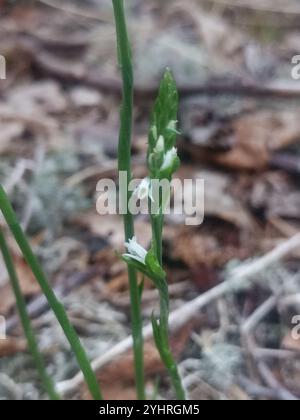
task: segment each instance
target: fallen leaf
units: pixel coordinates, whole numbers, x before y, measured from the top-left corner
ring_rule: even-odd
[[[100,93],[90,88],[80,86],[72,89],[71,93],[70,91],[70,96],[73,103],[76,107],[93,107],[100,106],[102,102],[102,97]]]
[[[91,211],[80,216],[80,218],[76,219],[76,223],[88,229],[94,235],[102,237],[107,239],[112,248],[119,251],[124,249],[124,230],[122,217],[118,215],[108,215],[102,216],[96,213],[96,211]],[[137,220],[135,226],[136,235],[140,244],[146,248],[149,246],[151,239],[151,227],[149,222],[142,220]]]
[[[234,183],[234,178],[221,172],[213,171],[201,171],[198,176],[204,179],[205,185],[204,193],[205,211],[205,216],[212,216],[217,217],[247,231],[252,230],[257,228],[256,223],[246,208],[241,203],[240,197],[235,196],[231,191],[232,186]]]
[[[236,169],[251,169],[258,170],[266,167],[270,160],[273,153],[290,145],[298,141],[300,136],[300,123],[298,110],[280,111],[266,111],[257,112],[243,116],[234,121],[232,125],[234,136],[234,145],[230,151],[223,153],[218,153],[213,156],[213,160],[218,163]]]
[[[198,229],[186,227],[178,231],[176,241],[172,244],[172,248],[170,252],[172,259],[183,262],[197,273],[197,269],[202,266],[206,267],[206,271],[210,268],[222,268],[232,259],[238,259],[243,260],[250,257],[254,243],[251,243],[251,236],[249,231],[249,239],[247,245],[242,245],[239,231],[235,229],[229,224],[220,224],[220,227],[208,222]]]
[[[15,111],[24,112],[31,115],[43,113],[60,113],[66,110],[67,102],[58,84],[54,81],[48,80],[45,81],[35,82],[29,85],[20,85],[11,90],[9,97],[9,103],[14,107]]]
[[[300,203],[300,194],[298,186],[294,183],[292,179],[284,173],[275,171],[277,172],[269,172],[262,175],[254,182],[254,184],[250,200],[252,207],[257,211],[264,211],[266,218],[270,219],[277,217],[295,219],[299,219],[300,215],[299,211]]]
[[[284,337],[284,338],[282,342],[282,348],[293,351],[300,352],[300,338],[297,340],[296,341],[294,337],[293,339],[291,332]]]
[[[215,217],[219,219],[230,223],[239,228],[249,231],[258,230],[257,224],[245,206],[242,204],[240,194],[244,194],[244,191],[240,192],[242,187],[236,192],[233,190],[236,185],[236,179],[232,176],[222,172],[204,169],[200,172],[195,172],[194,168],[192,173],[183,166],[179,174],[182,181],[186,179],[200,180],[204,180],[204,186],[199,184],[199,190],[196,190],[196,182],[185,184],[185,193],[187,197],[193,197],[192,203],[199,203],[197,210],[197,214],[202,215],[204,210],[204,220],[208,217]],[[175,220],[180,223],[185,223],[186,219],[186,214],[180,215],[178,209],[175,215],[171,215],[170,219]],[[204,194],[204,201],[201,199]]]
[[[20,284],[20,286],[24,296],[27,297],[33,296],[40,293],[40,287],[30,269],[25,262],[22,257],[16,256],[18,255],[13,255],[14,264],[16,269]],[[4,315],[8,314],[15,305],[15,297],[12,290],[9,280],[7,278],[7,282],[0,288],[0,293],[1,297],[0,302],[0,314]]]
[[[14,354],[26,351],[27,347],[27,341],[23,339],[7,337],[5,340],[0,340],[0,357],[12,356]]]

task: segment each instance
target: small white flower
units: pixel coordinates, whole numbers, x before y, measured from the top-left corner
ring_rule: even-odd
[[[162,172],[163,171],[173,167],[173,165],[175,161],[177,158],[177,149],[174,147],[165,154],[163,163],[161,167]]]
[[[178,121],[175,120],[171,120],[168,125],[167,128],[169,130],[173,132],[173,133],[180,134],[180,133],[177,129],[177,127]]]
[[[157,142],[156,147],[154,149],[154,153],[159,154],[163,153],[165,149],[165,140],[163,136],[161,135],[160,135]]]
[[[147,198],[149,198],[153,201],[152,193],[151,182],[150,178],[146,177],[148,178],[144,178],[136,189],[135,188],[134,194],[141,201]]]
[[[136,237],[134,237],[124,244],[127,249],[128,253],[124,254],[125,257],[128,257],[137,261],[143,264],[145,264],[145,260],[147,255],[147,251],[140,245],[137,242]]]

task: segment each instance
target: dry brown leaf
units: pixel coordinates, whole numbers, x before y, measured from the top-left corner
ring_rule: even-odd
[[[124,243],[123,225],[122,218],[117,215],[108,215],[102,216],[96,213],[96,211],[92,211],[84,214],[74,221],[85,228],[88,228],[91,233],[97,236],[105,238],[108,240],[112,247],[119,249]]]
[[[291,332],[284,337],[282,344],[282,348],[290,350],[300,352],[300,339],[296,340],[293,338]]]
[[[35,82],[29,85],[23,85],[15,87],[10,93],[9,98],[9,102],[14,108],[16,112],[24,112],[31,115],[43,113],[60,113],[65,111],[67,106],[67,102],[59,85],[54,81],[47,81]]]
[[[300,123],[298,110],[291,110],[287,111],[261,111],[238,118],[233,124],[235,144],[230,152],[215,154],[212,159],[217,163],[238,169],[251,169],[258,170],[264,168],[268,163],[273,152],[283,149],[299,140],[300,136]]]
[[[102,96],[99,92],[94,90],[94,89],[83,87],[85,86],[80,86],[72,89],[70,93],[70,96],[74,106],[79,107],[99,107],[102,103]]]
[[[35,278],[30,269],[21,257],[13,255],[15,266],[19,279],[21,288],[24,296],[27,297],[35,295],[40,292],[40,288]],[[0,313],[4,315],[8,314],[9,312],[15,304],[15,298],[13,293],[9,281],[0,288],[0,293],[1,297],[0,302]]]
[[[0,357],[12,356],[14,354],[26,351],[27,346],[26,339],[12,338],[9,337],[4,340],[0,340]]]
[[[298,186],[294,184],[290,177],[282,172],[268,172],[259,177],[254,184],[253,190],[251,196],[251,204],[255,210],[264,210],[267,218],[281,217],[282,218],[288,218],[296,220],[300,217],[299,209],[300,205],[300,194]]]
[[[239,259],[243,260],[250,257],[252,250],[252,246],[250,238],[246,245],[242,246],[238,231],[234,230],[232,226],[226,225],[219,227],[218,231],[214,231],[212,225],[207,225],[197,230],[193,228],[185,228],[178,232],[177,239],[173,244],[173,248],[171,254],[173,259],[183,261],[189,268],[193,269],[201,267],[222,268],[232,259]]]
[[[205,203],[205,216],[212,216],[217,217],[247,231],[256,229],[257,227],[254,220],[238,198],[231,193],[231,188],[234,183],[233,177],[223,173],[215,171],[202,171],[199,175],[199,177],[204,179],[205,183],[204,197]]]
[[[80,217],[76,222],[85,227],[89,229],[92,234],[102,237],[107,239],[112,248],[119,250],[122,250],[124,247],[124,230],[122,217],[118,215],[108,215],[102,216],[96,213],[96,211],[91,211],[93,212],[88,212],[80,216]],[[149,246],[151,239],[151,227],[149,223],[145,221],[141,220],[136,220],[135,227],[136,235],[139,241],[145,248]]]
[[[111,295],[113,295],[116,293],[120,293],[128,291],[129,284],[128,281],[128,275],[127,271],[125,271],[120,274],[114,278],[109,281],[105,288],[105,293],[107,293]]]

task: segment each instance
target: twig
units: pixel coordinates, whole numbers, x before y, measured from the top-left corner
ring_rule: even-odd
[[[277,359],[281,360],[282,359],[284,360],[298,358],[300,354],[296,351],[287,350],[279,349],[273,349],[257,348],[254,350],[254,354],[257,359],[267,359],[265,358],[272,359]]]
[[[295,155],[291,153],[284,153],[280,152],[282,153],[277,153],[273,155],[270,161],[270,165],[273,167],[277,169],[281,169],[288,172],[289,173],[297,175],[300,173],[300,160],[299,155]]]
[[[27,231],[28,226],[29,226],[33,211],[34,207],[33,205],[34,199],[34,191],[33,189],[29,189],[29,191],[25,201],[23,214],[22,216],[21,225],[25,232],[26,231]],[[34,168],[32,172],[32,176],[34,180],[37,176],[43,165],[46,153],[45,147],[41,144],[40,143],[36,150],[35,154],[34,163]]]
[[[241,328],[241,341],[246,351],[246,362],[251,378],[254,379],[260,380],[257,369],[256,357],[255,356],[255,351],[257,347],[256,342],[253,335],[253,331],[263,318],[276,307],[277,299],[273,296],[272,296],[267,300],[255,310],[243,324]]]
[[[278,394],[276,390],[264,387],[253,382],[246,377],[242,375],[238,378],[238,382],[241,387],[246,390],[246,391],[251,397],[260,398],[267,398],[273,400],[277,398]]]
[[[122,92],[122,86],[119,80],[114,77],[102,77],[98,74],[91,74],[81,63],[71,64],[66,60],[57,58],[52,54],[45,52],[39,42],[31,37],[22,36],[18,41],[20,47],[30,58],[34,66],[42,73],[52,77],[58,79],[67,84],[80,83],[98,90],[103,93],[115,95],[121,98]],[[291,82],[287,83],[279,82],[262,85],[248,83],[238,80],[231,80],[225,83],[223,79],[214,79],[202,84],[178,84],[178,90],[181,97],[185,97],[197,95],[221,95],[225,94],[244,97],[276,97],[284,99],[294,99],[300,97],[300,87],[298,82]],[[134,90],[135,99],[144,100],[153,99],[157,92],[157,85],[140,86],[135,85]]]
[[[294,294],[283,297],[280,301],[280,305],[284,307],[289,306],[296,305],[300,305],[300,293],[296,293],[298,294]]]
[[[258,365],[259,370],[261,374],[268,386],[277,392],[277,398],[281,400],[298,401],[298,398],[294,396],[291,392],[282,387],[266,364],[262,362],[259,362]]]
[[[247,336],[249,335],[265,316],[275,308],[277,301],[276,297],[272,296],[262,304],[259,308],[255,310],[247,320],[243,324],[241,329],[242,335]]]
[[[104,16],[100,15],[95,11],[91,11],[89,12],[80,8],[69,5],[67,6],[63,6],[59,4],[52,0],[38,0],[40,3],[52,8],[62,11],[66,13],[75,15],[82,18],[89,19],[102,22],[105,23],[112,23],[112,19],[107,16],[103,17]]]
[[[235,269],[231,274],[231,279],[219,285],[193,300],[185,304],[173,312],[170,316],[169,322],[170,328],[173,331],[186,324],[189,320],[198,315],[199,311],[208,304],[225,295],[233,290],[239,290],[245,287],[248,281],[269,267],[281,260],[295,250],[300,247],[300,234],[298,234],[286,241],[264,256],[251,263],[243,265],[239,268]],[[117,357],[132,348],[132,338],[128,337],[117,344],[104,354],[92,362],[93,369],[97,371]],[[67,394],[74,391],[83,384],[83,374],[79,373],[71,379],[58,384],[57,389],[63,394]],[[148,339],[152,337],[152,325],[146,325],[143,330],[144,339]]]
[[[300,16],[300,9],[293,7],[294,8],[283,7],[279,8],[272,5],[265,4],[261,1],[254,4],[247,2],[243,1],[243,2],[239,1],[225,0],[210,0],[212,3],[227,7],[241,9],[249,11],[270,13],[283,14],[293,15]]]
[[[265,318],[276,306],[278,299],[276,296],[272,296],[262,304],[246,321],[243,325],[241,330],[242,332],[242,339],[245,344],[245,346],[248,350],[251,357],[250,366],[252,365],[251,361],[253,362],[258,360],[258,363],[255,363],[255,367],[257,367],[260,374],[263,379],[276,393],[278,399],[285,400],[298,400],[295,396],[283,387],[277,380],[271,371],[266,364],[262,359],[262,350],[260,350],[260,361],[258,358],[257,348],[255,340],[252,334],[253,331],[263,318]],[[265,357],[265,351],[264,354]]]
[[[275,97],[293,99],[300,97],[300,88],[298,82],[290,83],[287,85],[278,83],[270,85],[260,85],[245,83],[238,81],[233,81],[226,83],[222,81],[215,80],[209,81],[203,84],[183,84],[178,86],[178,90],[181,97],[186,97],[198,95],[212,95],[216,96],[225,94],[244,97]],[[80,83],[99,90],[104,93],[121,96],[121,86],[118,80],[114,78],[103,78],[89,74],[87,70],[80,65],[70,67],[67,62],[60,59],[56,59],[53,55],[46,53],[37,49],[33,50],[27,46],[26,49],[31,56],[32,60],[39,70],[55,78],[57,78],[67,83]],[[134,89],[134,94],[136,99],[143,100],[153,99],[157,91],[157,86],[140,86],[136,85]]]
[[[96,177],[99,179],[106,178],[117,178],[118,174],[117,165],[117,160],[111,160],[108,162],[103,162],[100,166],[99,164],[92,166],[86,168],[71,176],[64,181],[65,185],[70,188],[73,188],[79,184],[83,183],[91,178]],[[136,172],[143,174],[145,171],[145,167],[142,163],[142,159],[140,157],[136,157],[132,159],[132,166],[136,175]]]
[[[4,186],[8,194],[10,194],[13,190],[15,186],[19,184],[20,180],[23,178],[24,174],[28,168],[28,163],[29,162],[24,159],[20,159],[12,172],[7,180],[7,181],[4,182]]]

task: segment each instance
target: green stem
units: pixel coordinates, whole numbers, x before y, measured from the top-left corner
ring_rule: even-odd
[[[39,350],[38,346],[26,308],[26,303],[21,290],[18,277],[15,269],[13,260],[11,255],[2,229],[0,229],[0,247],[3,258],[10,280],[11,284],[16,300],[18,310],[23,329],[28,343],[28,347],[32,355],[38,372],[45,390],[51,400],[59,400],[60,398],[55,389],[52,379],[48,376],[43,357]]]
[[[123,0],[112,0],[114,11],[116,27],[119,64],[122,72],[123,88],[123,100],[121,112],[121,120],[118,155],[118,166],[119,172],[127,172],[127,182],[126,191],[121,188],[122,202],[126,204],[124,217],[125,235],[126,242],[134,236],[134,224],[133,217],[128,208],[128,204],[130,197],[128,190],[128,186],[131,179],[131,144],[132,132],[133,110],[133,71],[130,45],[128,35]],[[132,330],[135,364],[136,387],[138,399],[144,400],[145,398],[143,342],[141,306],[140,296],[136,270],[132,267],[128,267],[129,287],[130,287]]]
[[[157,258],[161,266],[162,266],[163,261],[162,240],[162,231],[163,217],[160,215],[152,215],[151,218],[152,231],[153,241],[154,251],[156,252]]]
[[[172,354],[170,346],[168,321],[169,317],[169,298],[166,302],[166,296],[168,296],[168,287],[166,279],[165,284],[166,290],[164,293],[160,292],[160,326],[162,342],[163,343],[159,350],[162,360],[166,368],[169,372],[171,380],[175,393],[177,400],[186,400],[185,392],[175,359]]]
[[[50,306],[62,328],[66,337],[68,340],[73,351],[87,383],[89,389],[94,399],[99,400],[103,399],[101,393],[96,376],[93,371],[85,351],[81,343],[75,330],[70,322],[63,306],[58,300],[55,294],[50,286],[38,260],[34,254],[26,237],[18,221],[14,211],[2,186],[0,186],[0,208],[6,221],[20,248],[26,261],[30,267],[38,282]]]
[[[163,279],[159,289],[160,307],[160,320],[159,324],[161,341],[158,349],[162,360],[166,368],[169,372],[171,380],[177,400],[185,400],[186,398],[182,382],[176,362],[171,352],[169,336],[169,327],[168,323],[169,319],[169,299],[168,284],[166,279]],[[151,215],[152,228],[153,244],[158,260],[162,267],[162,259],[163,253],[162,244],[163,228],[164,218],[163,214]]]

